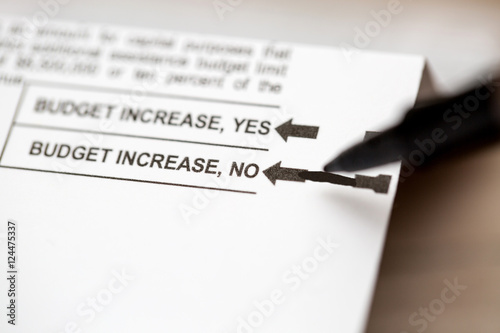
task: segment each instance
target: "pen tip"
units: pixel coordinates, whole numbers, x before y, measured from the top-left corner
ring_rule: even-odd
[[[341,165],[336,159],[324,166],[324,171],[327,172],[333,172],[344,171],[344,167],[343,169]]]

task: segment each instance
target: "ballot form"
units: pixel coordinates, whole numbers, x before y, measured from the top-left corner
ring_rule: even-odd
[[[31,22],[22,18],[4,17],[0,19],[0,268],[1,331],[30,333],[111,332],[242,333],[265,332],[364,332],[391,210],[398,183],[399,167],[397,163],[353,174],[341,173],[338,181],[314,182],[303,176],[308,173],[320,174],[324,164],[349,145],[397,121],[404,110],[414,104],[425,60],[418,56],[352,51],[274,41],[241,39],[77,22]]]

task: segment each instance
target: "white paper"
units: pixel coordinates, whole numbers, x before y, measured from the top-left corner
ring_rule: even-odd
[[[280,161],[283,168],[319,171],[335,154],[364,137],[365,132],[380,130],[397,120],[403,110],[414,103],[423,67],[422,57],[359,52],[348,57],[340,50],[268,41],[245,40],[163,31],[132,29],[83,23],[50,23],[33,30],[34,22],[13,18],[1,19],[0,62],[0,144],[3,154],[0,161],[0,230],[2,278],[0,284],[1,332],[202,332],[206,333],[253,332],[362,332],[366,323],[385,234],[399,175],[399,166],[395,164],[358,173],[366,176],[391,175],[389,194],[331,184],[277,180],[275,186],[263,172]],[[317,130],[316,138],[288,137],[286,142],[274,129],[293,118],[292,126],[306,126],[310,136]]]

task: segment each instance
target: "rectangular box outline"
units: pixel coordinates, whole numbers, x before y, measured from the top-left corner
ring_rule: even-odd
[[[256,194],[258,192],[242,190],[237,190],[185,184],[154,181],[137,179],[77,173],[31,168],[3,165],[2,160],[12,132],[15,126],[26,127],[30,126],[52,130],[60,130],[72,131],[72,129],[59,128],[47,126],[17,123],[17,118],[24,100],[27,91],[29,87],[33,86],[69,88],[76,90],[82,90],[104,92],[106,91],[114,93],[127,91],[126,89],[105,87],[99,87],[53,82],[46,82],[33,80],[23,82],[19,99],[0,156],[0,168],[58,174],[88,177],[104,179],[118,180],[153,184],[174,186],[195,188],[248,194]],[[144,94],[151,97],[179,99],[218,103],[232,104],[267,108],[280,109],[279,105],[253,103],[228,100],[205,98],[150,92]],[[162,140],[198,144],[206,144],[220,146],[228,148],[251,149],[256,150],[269,151],[265,148],[261,148],[216,144],[170,139],[166,139],[138,136],[132,136],[141,139]],[[99,134],[131,137],[130,135],[98,132]]]

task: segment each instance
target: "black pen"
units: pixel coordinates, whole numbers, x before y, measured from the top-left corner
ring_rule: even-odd
[[[397,161],[402,161],[405,169],[414,169],[434,159],[452,151],[459,151],[465,147],[497,137],[500,132],[500,82],[493,79],[490,83],[476,87],[454,97],[440,100],[413,108],[406,115],[401,123],[362,142],[349,148],[327,164],[323,169],[328,172],[345,171],[356,171],[370,168]]]

